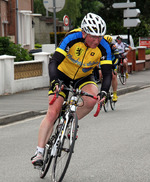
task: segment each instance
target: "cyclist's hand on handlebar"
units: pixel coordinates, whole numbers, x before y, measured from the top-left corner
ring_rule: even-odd
[[[104,91],[101,91],[98,95],[98,102],[103,103],[104,103],[105,99],[107,95],[108,94]]]
[[[50,85],[53,92],[55,93],[59,92],[63,89],[64,85],[63,87],[63,82],[59,80],[53,80]]]
[[[59,91],[59,87],[58,84],[59,86],[59,81],[57,80],[53,80],[50,84],[51,88],[53,92],[58,92]]]

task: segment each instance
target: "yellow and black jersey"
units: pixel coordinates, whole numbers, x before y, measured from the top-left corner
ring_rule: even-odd
[[[92,74],[93,70],[100,62],[100,58],[105,55],[106,59],[101,62],[101,65],[109,64],[110,65],[112,64],[111,51],[109,44],[103,39],[101,41],[98,47],[93,49],[88,47],[84,44],[84,40],[82,36],[82,32],[80,28],[79,29],[75,29],[66,34],[66,35],[62,41],[61,41],[54,54],[51,61],[51,65],[49,67],[49,71],[51,80],[56,79],[57,77],[57,70],[61,71],[62,72],[70,78],[74,80],[87,76],[91,74]]]

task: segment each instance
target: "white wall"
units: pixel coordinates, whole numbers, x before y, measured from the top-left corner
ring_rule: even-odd
[[[20,91],[29,90],[36,88],[40,88],[49,86],[49,78],[48,69],[49,57],[49,53],[41,52],[39,53],[32,54],[34,55],[34,61],[15,62],[14,64],[14,60],[15,56],[10,56],[6,55],[0,56],[0,95],[4,95],[4,94],[8,93],[12,94]],[[42,62],[42,66],[43,68],[42,72],[42,76],[27,78],[22,79],[14,80],[14,65],[17,64],[21,64],[36,63],[38,62]]]

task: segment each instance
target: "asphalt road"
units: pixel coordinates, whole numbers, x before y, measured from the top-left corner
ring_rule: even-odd
[[[150,182],[150,122],[149,118],[150,102],[150,88],[142,89],[142,90],[119,96],[119,101],[117,102],[115,112],[110,109],[107,114],[103,110],[97,118],[93,118],[94,111],[79,122],[80,128],[79,126],[78,138],[76,142],[75,150],[69,168],[65,177],[64,182]],[[4,126],[0,126],[0,159],[1,163],[0,168],[0,181],[5,182],[50,182],[50,177],[49,173],[43,181],[39,177],[38,170],[34,170],[31,164],[30,157],[34,154],[37,142],[38,129],[43,116],[39,116],[30,119]]]

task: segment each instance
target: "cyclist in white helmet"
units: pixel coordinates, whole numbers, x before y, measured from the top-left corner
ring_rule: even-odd
[[[83,19],[81,24],[81,28],[75,29],[66,34],[66,35],[60,43],[51,59],[50,58],[49,67],[50,82],[49,95],[49,102],[51,101],[55,93],[58,89],[59,80],[63,80],[64,84],[68,85],[69,81],[72,81],[75,86],[91,94],[99,97],[98,101],[96,101],[89,97],[83,97],[84,104],[77,109],[77,113],[78,119],[81,119],[89,113],[95,107],[96,102],[100,102],[100,100],[104,100],[104,98],[109,89],[111,83],[112,75],[112,66],[111,51],[110,47],[108,43],[102,39],[106,32],[106,26],[105,22],[101,17],[97,15],[92,13],[88,13]],[[58,116],[60,110],[62,106],[63,102],[66,98],[69,93],[65,91],[61,91],[57,99],[53,104],[48,106],[48,110],[46,115],[43,120],[40,126],[38,140],[37,149],[35,155],[31,159],[34,166],[43,166],[43,154],[45,145],[52,132],[54,122]],[[93,74],[93,69],[100,63],[100,59],[102,56],[106,56],[106,60],[101,61],[101,67],[103,75],[103,83],[99,91],[97,85],[95,82]]]
[[[118,49],[120,58],[121,59],[123,60],[123,65],[126,70],[126,78],[128,78],[128,61],[127,57],[126,57],[128,53],[132,50],[132,47],[126,43],[124,42],[122,42],[122,37],[121,36],[117,36],[116,41],[118,43],[115,44]],[[128,48],[128,49],[126,52],[125,49]]]

